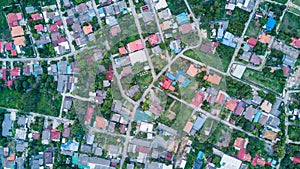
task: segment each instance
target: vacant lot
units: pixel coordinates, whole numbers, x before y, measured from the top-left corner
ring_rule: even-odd
[[[172,111],[176,113],[176,118],[172,126],[171,127],[175,129],[179,132],[180,130],[181,132],[184,127],[187,121],[190,117],[192,113],[192,110],[188,108],[188,107],[177,101],[176,101],[172,108],[171,109]]]
[[[280,31],[284,33],[285,34],[289,35],[290,37],[294,36],[295,37],[300,37],[300,21],[299,23],[300,17],[293,14],[289,12],[287,12],[284,17],[283,20],[282,25],[281,23]]]
[[[260,30],[258,22],[257,24],[256,21],[252,20],[251,20],[248,28],[246,32],[246,35],[250,37],[257,37]]]
[[[290,126],[289,125],[288,130],[289,139],[293,141],[300,141],[299,132],[300,134],[300,127],[294,126]]]
[[[273,75],[275,74],[264,74],[263,72],[250,69],[247,68],[242,78],[243,79],[247,81],[249,81],[260,87],[266,86],[268,89],[278,93],[281,93],[285,85],[285,77],[278,77]]]
[[[299,15],[300,15],[300,11],[297,9],[293,7],[289,7],[288,10],[293,13]]]
[[[293,3],[299,6],[300,6],[300,1],[298,0],[292,0]]]

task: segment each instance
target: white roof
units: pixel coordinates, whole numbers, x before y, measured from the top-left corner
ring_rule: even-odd
[[[145,132],[152,132],[153,130],[153,124],[144,122],[141,122],[140,129],[140,131]]]
[[[223,154],[223,156],[220,163],[221,165],[221,169],[239,169],[242,163],[242,161],[230,156],[225,154],[224,156]]]
[[[159,1],[155,6],[156,11],[157,10],[162,9],[168,7],[168,5],[166,1],[167,0],[159,0]]]
[[[129,54],[130,60],[132,65],[133,65],[138,62],[146,62],[147,60],[146,54],[145,51],[142,50]]]
[[[229,3],[231,4],[226,4],[225,9],[228,10],[234,10],[235,8],[235,4],[233,4]]]
[[[185,166],[187,162],[186,160],[182,160],[179,168],[185,168]]]
[[[240,79],[241,79],[241,78],[243,75],[246,69],[246,66],[244,66],[236,64],[236,65],[233,66],[233,70],[234,69],[232,73],[232,75]]]
[[[167,166],[166,164],[163,164],[163,169],[173,169],[172,165]]]

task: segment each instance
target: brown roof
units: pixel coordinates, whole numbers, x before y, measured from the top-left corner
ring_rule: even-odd
[[[267,139],[272,141],[276,139],[277,135],[278,134],[270,130],[266,130],[263,137]]]
[[[271,39],[271,35],[268,35],[264,33],[262,34],[260,34],[259,37],[259,41],[262,43],[270,43]]]
[[[183,130],[185,132],[189,133],[193,126],[193,123],[191,122],[187,122]]]
[[[136,146],[135,150],[136,152],[147,153],[149,152],[149,148],[141,146]]]
[[[246,140],[243,138],[240,137],[236,138],[236,139],[234,143],[234,146],[238,148],[244,148]]]
[[[219,85],[222,78],[222,77],[219,76],[215,74],[213,75],[204,76],[207,78],[204,80],[208,80],[207,81],[212,83],[213,84]]]
[[[191,64],[187,72],[186,72],[189,76],[194,77],[197,75],[198,69],[192,64]]]
[[[117,36],[117,34],[121,32],[120,26],[118,25],[113,26],[110,30],[110,35],[113,36]]]
[[[179,29],[182,34],[186,34],[193,30],[193,29],[190,23],[188,23],[181,25],[179,28]]]
[[[94,121],[96,121],[95,128],[99,128],[106,129],[107,124],[107,120],[106,119],[102,117],[96,116],[96,120]]]
[[[13,38],[14,42],[15,45],[20,46],[26,46],[25,42],[25,38],[26,37],[23,36],[19,37]]]
[[[24,35],[24,31],[22,27],[20,26],[15,26],[17,27],[12,27],[11,33],[12,37],[16,37],[19,36]]]

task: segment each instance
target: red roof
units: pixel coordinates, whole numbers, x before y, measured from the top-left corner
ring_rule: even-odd
[[[300,38],[296,38],[292,37],[292,40],[291,45],[297,48],[300,48]]]
[[[226,108],[232,111],[234,111],[237,105],[237,100],[233,99],[230,99],[226,101],[225,106]]]
[[[59,26],[62,26],[62,22],[63,21],[59,20],[57,22],[56,20],[56,24]]]
[[[114,74],[112,67],[109,65],[108,67],[108,71],[105,76],[106,76],[106,80],[110,80],[110,82],[113,78]]]
[[[255,158],[253,158],[251,165],[254,166],[258,165],[257,164],[258,156],[258,154],[256,154]]]
[[[162,88],[166,90],[168,90],[170,87],[172,83],[172,80],[168,78],[165,76],[162,82]]]
[[[251,39],[248,39],[247,43],[250,47],[254,48],[252,47],[255,47],[258,41],[256,38],[250,38]]]
[[[40,138],[40,134],[38,133],[33,133],[32,137],[34,140],[38,140]]]
[[[201,92],[197,92],[196,96],[192,99],[192,104],[196,106],[196,107],[200,106],[200,103],[201,105],[204,100],[205,95]]]
[[[13,76],[20,76],[20,68],[18,67],[16,67],[10,70],[10,75]]]
[[[58,28],[57,24],[51,24],[49,27],[50,32],[58,32]]]
[[[86,122],[89,122],[94,111],[94,108],[92,107],[88,107],[86,112],[85,119]]]
[[[8,50],[6,51],[11,50],[12,50],[12,47],[13,43],[12,42],[9,42],[5,43],[5,50]]]
[[[8,23],[10,27],[15,26],[17,26],[19,24],[18,23],[17,20],[18,22],[18,18],[16,14],[14,13],[9,13],[7,16]],[[16,23],[17,23],[17,25],[15,25]]]
[[[127,48],[130,53],[135,51],[143,49],[144,47],[141,39],[138,39],[138,40],[131,42],[127,44]]]
[[[42,18],[41,14],[37,13],[33,14],[31,14],[31,17],[34,21],[42,19]]]
[[[165,160],[170,161],[172,160],[173,154],[171,152],[167,152],[166,155]]]
[[[39,25],[35,25],[34,28],[36,31],[36,32],[40,32],[44,30],[44,28],[42,24],[37,24]]]
[[[11,56],[17,56],[17,51],[15,50],[11,50]]]
[[[290,70],[290,68],[284,65],[281,66],[281,67],[283,71],[284,76],[289,76]]]
[[[60,140],[60,131],[56,130],[51,130],[50,140],[52,141],[55,140]]]
[[[151,45],[154,46],[160,42],[159,37],[157,34],[154,34],[150,35],[148,40]]]
[[[297,157],[293,157],[292,160],[294,164],[299,164],[300,162],[300,156],[295,156]]]
[[[119,47],[119,55],[124,55],[128,53],[125,47],[121,47],[120,49]]]
[[[22,14],[21,12],[17,13],[16,14],[18,20],[22,20],[23,19]]]
[[[124,125],[120,125],[120,129],[119,127],[120,131],[120,133],[125,133],[126,131],[126,126]]]
[[[216,102],[218,104],[222,104],[225,98],[225,95],[223,93],[219,93],[217,97]]]
[[[13,82],[12,80],[8,80],[7,86],[10,87],[12,86]]]
[[[147,153],[149,152],[149,148],[141,146],[136,146],[135,150],[136,152]]]
[[[246,149],[245,148],[241,148],[239,152],[238,153],[237,158],[243,161],[244,161],[244,158],[246,153]]]

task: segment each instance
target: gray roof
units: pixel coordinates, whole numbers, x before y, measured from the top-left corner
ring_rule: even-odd
[[[118,24],[118,23],[117,19],[113,16],[110,16],[106,17],[106,23],[111,27]]]
[[[16,151],[19,152],[24,152],[27,147],[28,147],[28,143],[26,142],[18,142],[16,145]]]
[[[86,153],[90,153],[92,148],[91,146],[86,144],[82,144],[80,150],[82,152]]]
[[[251,52],[243,52],[243,54],[238,58],[245,61],[249,61],[250,58],[252,54]]]
[[[261,104],[262,100],[262,98],[260,96],[256,95],[255,94],[252,100],[252,104],[253,102],[256,106],[257,105]]]
[[[281,113],[279,109],[282,102],[283,101],[279,98],[276,98],[276,101],[274,105],[273,103],[270,113],[271,114],[277,117],[277,115],[278,117]]]
[[[12,131],[11,133],[13,122],[10,118],[10,114],[5,114],[4,117],[4,119],[2,123],[2,136],[5,137],[12,136]]]
[[[27,14],[29,14],[33,13],[37,11],[34,7],[30,6],[26,6],[28,7],[25,7],[25,10]]]
[[[119,146],[117,145],[109,145],[108,150],[109,153],[112,154],[118,154],[119,152]]]
[[[126,169],[134,169],[134,164],[127,164]]]
[[[161,123],[159,123],[157,127],[157,130],[161,130],[165,131],[174,136],[178,135],[177,134],[177,130],[176,130]]]
[[[278,127],[280,123],[280,119],[276,117],[271,117],[273,118],[270,117],[271,120],[270,121],[269,125],[276,128]]]
[[[66,97],[63,104],[63,108],[66,109],[70,110],[72,106],[72,100],[74,100],[70,97]]]
[[[23,116],[19,116],[21,117],[18,117],[17,123],[19,127],[20,126],[24,127],[26,125],[26,121],[27,121],[26,117]]]
[[[44,130],[42,133],[42,140],[48,140],[49,142],[50,138],[50,131],[48,130]]]
[[[254,117],[254,116],[258,110],[252,107],[248,107],[246,111],[244,112],[244,116],[247,120],[252,121]]]
[[[162,163],[157,162],[153,162],[149,164],[147,168],[148,169],[162,169],[163,167]]]
[[[283,59],[282,60],[284,65],[288,66],[293,67],[296,62],[297,59],[293,57],[288,55],[284,55]]]
[[[122,102],[119,100],[113,100],[113,104],[111,108],[111,111],[118,113],[121,113],[122,106]]]
[[[95,147],[93,150],[94,155],[98,156],[102,156],[103,152],[103,149],[99,147]]]
[[[132,86],[127,92],[127,95],[132,98],[133,96],[134,98],[134,95],[138,93],[140,90],[139,86],[137,85]]]

